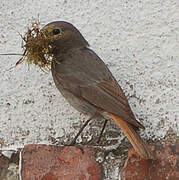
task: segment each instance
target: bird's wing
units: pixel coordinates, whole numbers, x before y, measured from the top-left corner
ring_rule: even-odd
[[[62,58],[60,63],[57,63],[55,67],[56,75],[61,82],[60,82],[63,87],[73,93],[77,96],[84,99],[99,108],[117,115],[126,121],[130,123],[136,127],[144,128],[135,118],[132,112],[128,102],[123,92],[118,83],[102,60],[91,50],[86,48],[87,49],[79,49],[74,51],[67,55]]]

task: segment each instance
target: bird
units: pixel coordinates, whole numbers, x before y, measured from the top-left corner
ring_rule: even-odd
[[[119,126],[126,136],[139,156],[143,159],[152,159],[152,153],[149,144],[142,139],[138,132],[139,128],[145,129],[143,125],[138,121],[136,119],[132,111],[128,101],[122,89],[108,68],[99,56],[90,48],[89,44],[77,28],[68,22],[62,21],[55,21],[49,23],[42,28],[42,31],[49,33],[50,36],[54,36],[53,41],[53,57],[51,65],[51,71],[53,79],[57,88],[67,101],[77,110],[81,112],[90,116],[89,120],[87,122],[98,115],[104,117],[104,119],[110,118]]]

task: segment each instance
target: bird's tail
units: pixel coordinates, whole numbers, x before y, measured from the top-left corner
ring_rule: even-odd
[[[127,137],[130,142],[133,146],[133,147],[137,153],[138,153],[141,158],[146,159],[153,159],[153,156],[149,146],[140,136],[137,132],[133,127],[133,126],[116,115],[115,115],[111,113],[108,114],[111,116],[111,117],[122,130]]]

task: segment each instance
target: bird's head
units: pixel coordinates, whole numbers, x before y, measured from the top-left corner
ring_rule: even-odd
[[[21,58],[20,59],[17,63],[18,64],[24,61],[26,61],[30,64],[34,64],[38,66],[42,69],[45,69],[51,67],[51,62],[56,59],[56,55],[59,55],[64,54],[69,50],[71,49],[87,47],[88,43],[84,38],[80,32],[71,24],[67,22],[62,21],[58,21],[52,22],[46,25],[45,25],[41,30],[39,26],[40,24],[37,20],[37,22],[32,23],[32,27],[28,29],[28,30],[24,36],[21,35],[22,39],[23,39],[23,43],[22,47],[24,51]]]
[[[47,37],[51,37],[53,43],[55,48],[60,52],[65,52],[69,50],[69,49],[76,48],[87,47],[88,45],[88,43],[84,38],[77,28],[76,28],[71,24],[67,22],[61,21],[54,21],[56,22],[52,22],[44,26],[41,31],[45,33]]]

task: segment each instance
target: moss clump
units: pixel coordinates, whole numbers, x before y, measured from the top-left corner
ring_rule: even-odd
[[[30,64],[34,64],[38,66],[42,69],[50,69],[51,63],[53,56],[53,52],[54,46],[52,42],[53,42],[54,38],[49,32],[49,28],[47,32],[47,30],[41,30],[40,27],[40,22],[38,21],[32,23],[31,28],[30,26],[24,36],[20,35],[22,38],[23,39],[22,46],[24,53],[23,51],[22,58],[15,64],[17,65],[23,62],[23,61],[27,61],[29,65]]]

